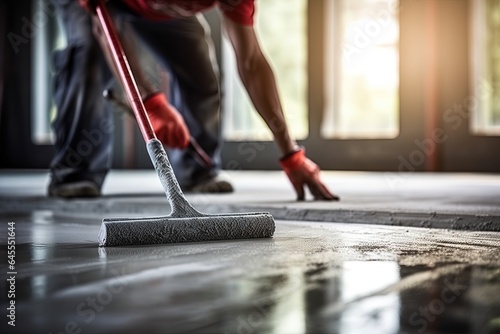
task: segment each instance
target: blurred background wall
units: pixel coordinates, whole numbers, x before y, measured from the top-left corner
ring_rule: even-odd
[[[257,27],[261,41],[272,63],[280,85],[280,92],[292,131],[307,149],[308,155],[325,169],[355,170],[500,172],[500,0],[266,0],[257,2]],[[0,4],[0,69],[0,168],[47,168],[53,153],[50,123],[56,112],[51,99],[51,51],[65,46],[64,34],[58,22],[54,6],[49,0],[17,0]],[[276,169],[278,154],[269,133],[255,113],[238,79],[231,49],[221,32],[219,14],[213,10],[205,15],[211,26],[222,76],[224,147],[224,169]],[[121,113],[115,112],[114,168],[150,168],[150,163],[134,121]],[[145,55],[145,67],[154,77],[158,72],[158,65]],[[160,88],[169,78],[156,77]]]

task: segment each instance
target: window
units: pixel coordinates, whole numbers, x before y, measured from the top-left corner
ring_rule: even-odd
[[[471,45],[472,63],[472,73],[473,71],[471,86],[473,90],[474,98],[474,105],[471,125],[473,134],[490,135],[500,135],[500,3],[496,0],[473,0],[472,13],[472,41]]]
[[[324,138],[395,138],[399,132],[399,24],[394,1],[382,0],[333,0],[326,2],[328,6],[327,17],[327,30],[325,43],[327,51],[326,59],[327,77],[325,97],[326,105],[321,132]]]
[[[260,42],[273,68],[277,81],[285,114],[294,137],[298,139],[304,139],[308,133],[307,108],[307,47],[306,30],[307,0],[266,0],[257,2],[256,28]],[[229,42],[224,39],[223,48],[223,79],[224,135],[225,139],[236,141],[249,140],[270,140],[272,137],[270,132],[253,107],[239,79],[233,50]]]

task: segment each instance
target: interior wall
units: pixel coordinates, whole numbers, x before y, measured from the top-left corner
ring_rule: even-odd
[[[5,32],[1,34],[2,38],[0,64],[3,64],[5,84],[0,96],[0,126],[0,168],[47,169],[54,154],[54,147],[50,144],[37,145],[32,142],[31,135],[31,124],[32,90],[32,64],[33,38],[37,28],[35,14],[32,10],[32,0],[4,1],[0,6],[0,16],[6,19],[1,21],[5,28]],[[121,169],[124,165],[124,152],[127,148],[123,147],[122,139],[124,116],[115,112],[114,116],[115,132],[113,150],[113,167]],[[46,0],[50,10],[46,15],[55,15],[55,10],[52,0]],[[146,161],[145,168],[150,168],[151,164],[146,156]],[[52,67],[51,63],[46,65]]]
[[[325,100],[325,38],[324,31],[328,0],[310,0],[308,8],[309,116],[310,132],[308,138],[300,143],[306,146],[308,155],[324,169],[396,171],[500,172],[500,136],[472,135],[470,129],[471,108],[466,107],[463,115],[450,114],[450,108],[474,98],[472,82],[481,79],[472,77],[471,69],[470,24],[471,0],[401,0],[397,8],[400,20],[400,134],[396,139],[354,140],[331,140],[322,138],[319,132]],[[224,156],[240,169],[253,168],[258,169],[279,168],[276,162],[277,154],[273,143],[231,142],[225,145]]]
[[[309,138],[299,143],[307,147],[308,155],[325,169],[360,170],[388,170],[397,171],[401,166],[399,157],[408,157],[419,148],[414,142],[428,139],[429,132],[425,127],[428,108],[426,91],[428,67],[428,59],[425,52],[429,31],[422,29],[425,23],[429,2],[435,3],[435,59],[436,64],[435,81],[435,127],[443,129],[447,139],[436,146],[438,171],[465,171],[500,172],[500,154],[495,154],[500,148],[500,137],[475,136],[470,134],[468,114],[460,124],[446,120],[445,113],[457,103],[461,103],[471,95],[469,23],[470,0],[426,0],[420,1],[402,0],[400,8],[401,39],[400,43],[401,63],[401,136],[393,140],[324,140],[319,134],[324,102],[324,46],[325,2],[330,0],[310,0],[308,9],[309,65],[309,94],[308,103],[311,129]],[[1,101],[0,120],[0,168],[47,168],[53,153],[51,145],[35,145],[30,141],[31,71],[31,39],[29,38],[16,50],[3,33],[1,60],[5,69],[5,83]],[[278,169],[278,152],[273,142],[249,142],[226,142],[223,151],[223,169]],[[31,17],[31,0],[21,0],[14,2],[3,2],[1,9],[8,14],[3,22],[7,33],[12,32],[22,36],[25,23],[22,17]],[[123,157],[126,149],[121,141],[122,126],[120,117],[116,126],[114,168],[124,167]],[[140,136],[136,134],[135,157],[133,168],[150,168],[150,163]],[[210,22],[218,56],[221,62],[220,44],[221,38],[220,22],[216,13],[210,13],[207,17]],[[414,171],[423,171],[429,167],[425,164],[415,166]]]
[[[31,103],[31,51],[33,31],[29,23],[32,17],[31,12],[31,1],[27,0],[6,1],[2,4],[6,14],[4,23],[7,35],[2,36],[3,46],[3,57],[5,72],[5,83],[2,96],[0,118],[0,167],[7,168],[46,168],[53,153],[53,148],[49,146],[36,146],[31,141],[30,109]]]
[[[5,69],[6,71],[5,65],[6,61],[5,60],[5,55],[6,51],[5,49],[6,45],[5,40],[6,42],[7,31],[6,22],[7,18],[6,5],[3,1],[0,5],[0,124],[1,122],[1,108],[2,104],[4,87],[5,77]]]
[[[443,142],[441,154],[442,170],[453,171],[500,172],[500,136],[471,135],[470,128],[472,105],[478,102],[481,97],[474,94],[474,85],[480,85],[484,82],[483,78],[474,76],[469,69],[471,64],[470,13],[472,9],[472,1],[462,0],[439,0],[439,15],[438,56],[439,66],[439,125],[445,132],[448,138]]]

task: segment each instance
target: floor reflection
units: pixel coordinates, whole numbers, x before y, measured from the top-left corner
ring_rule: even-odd
[[[283,334],[299,333],[494,333],[500,331],[500,266],[498,260],[498,234],[490,232],[453,232],[438,230],[334,224],[279,222],[275,238],[156,246],[99,248],[96,241],[100,220],[93,217],[55,215],[48,211],[36,211],[28,213],[0,215],[3,220],[15,220],[18,234],[17,255],[18,269],[16,302],[19,322],[17,333],[59,333],[71,328],[82,333],[261,333]],[[2,239],[1,254],[6,257],[6,241]],[[2,333],[7,329],[2,322],[0,329]]]

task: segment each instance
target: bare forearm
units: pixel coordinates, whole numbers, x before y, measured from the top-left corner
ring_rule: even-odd
[[[273,134],[276,143],[282,155],[292,151],[296,146],[295,142],[291,138],[281,104],[273,72],[264,56],[258,56],[252,64],[243,64],[239,66],[239,72],[243,83],[254,105],[258,112],[264,120]]]

